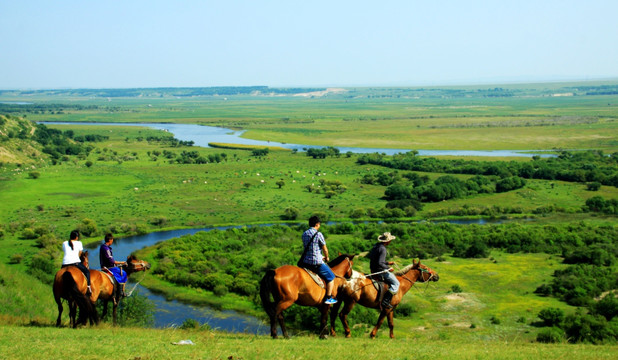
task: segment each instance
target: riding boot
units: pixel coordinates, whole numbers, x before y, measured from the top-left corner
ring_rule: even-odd
[[[393,295],[390,291],[386,291],[386,292],[381,303],[381,308],[384,309],[391,309],[392,307],[391,301],[393,297]]]

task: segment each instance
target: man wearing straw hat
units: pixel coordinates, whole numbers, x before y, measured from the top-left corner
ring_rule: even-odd
[[[384,295],[381,305],[382,309],[388,309],[392,308],[391,302],[392,298],[398,291],[400,284],[396,277],[393,273],[394,269],[389,266],[395,263],[391,261],[386,262],[386,257],[388,253],[386,248],[396,237],[391,235],[390,232],[386,232],[379,236],[378,237],[378,241],[369,252],[368,256],[370,260],[370,269],[373,274],[378,273],[374,276],[389,285],[388,291]]]

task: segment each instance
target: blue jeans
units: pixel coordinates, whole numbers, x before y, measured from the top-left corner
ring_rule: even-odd
[[[315,266],[316,273],[328,283],[329,282],[333,280],[334,280],[335,276],[334,274],[328,265],[324,263]]]
[[[391,272],[387,272],[379,275],[383,281],[389,285],[389,289],[388,289],[393,295],[397,293],[399,288],[400,284],[395,275]]]

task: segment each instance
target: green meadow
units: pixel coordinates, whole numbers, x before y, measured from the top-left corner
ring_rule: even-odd
[[[0,297],[0,353],[9,358],[29,358],[44,351],[51,359],[67,356],[87,342],[84,358],[98,358],[102,354],[134,358],[304,358],[331,357],[333,349],[363,359],[379,358],[392,347],[400,350],[394,358],[520,359],[577,357],[587,359],[615,358],[616,342],[601,345],[535,342],[539,310],[551,307],[573,314],[577,308],[555,298],[536,295],[534,289],[552,280],[555,271],[566,267],[560,254],[509,252],[493,249],[488,257],[473,259],[449,256],[422,258],[423,262],[441,274],[439,283],[418,284],[406,295],[404,303],[412,313],[395,317],[395,340],[388,340],[386,322],[374,342],[366,338],[371,325],[356,323],[352,339],[332,338],[322,343],[314,333],[302,331],[288,341],[272,341],[265,336],[223,333],[213,330],[115,328],[108,324],[76,330],[52,327],[57,314],[50,287],[28,272],[35,258],[46,257],[59,267],[61,258],[60,243],[72,229],[87,224],[90,231],[82,240],[97,243],[107,231],[119,237],[168,229],[234,225],[304,223],[313,213],[336,222],[385,220],[369,216],[370,211],[385,208],[385,185],[362,183],[363,176],[394,171],[378,165],[358,165],[356,154],[314,159],[304,153],[271,148],[265,156],[255,156],[254,148],[221,143],[205,148],[169,144],[172,134],[143,127],[125,126],[49,125],[51,129],[73,132],[75,136],[98,135],[106,139],[87,143],[93,149],[86,155],[68,156],[54,165],[39,151],[14,138],[0,142]],[[618,151],[618,95],[586,96],[577,83],[501,86],[516,97],[487,97],[487,89],[456,87],[445,89],[352,89],[323,96],[250,96],[246,95],[179,97],[162,94],[128,98],[67,95],[0,93],[0,101],[27,101],[55,108],[11,114],[34,121],[91,122],[167,122],[210,125],[247,130],[243,136],[248,138],[309,145],[413,149],[500,150],[600,150],[607,154]],[[616,216],[585,210],[586,201],[592,198],[618,199],[618,188],[606,185],[592,192],[585,183],[528,179],[522,188],[499,193],[483,193],[444,201],[423,203],[422,209],[388,223],[483,217],[525,224],[592,224],[616,229]],[[266,317],[250,300],[232,293],[220,297],[202,288],[181,287],[155,276],[146,276],[143,284],[175,298]],[[357,234],[332,234],[326,241],[334,247],[347,242],[366,241]],[[341,184],[346,190],[328,196],[318,188],[331,181]],[[531,162],[530,158],[447,158],[459,160]],[[191,152],[209,162],[181,164],[176,159]],[[460,215],[472,209],[492,209],[492,215]],[[113,337],[124,339],[125,347],[111,346],[106,340]],[[367,259],[357,258],[355,269],[368,271]],[[150,248],[138,253],[158,266]],[[433,181],[445,173],[417,172]],[[409,264],[412,257],[395,258],[399,267]],[[171,345],[183,339],[192,339],[194,346]],[[450,174],[466,182],[473,175]],[[363,216],[351,216],[358,208],[363,210]],[[516,208],[517,212],[499,212],[505,208]],[[295,218],[290,219],[288,209],[295,209]],[[572,92],[574,96],[552,96]]]

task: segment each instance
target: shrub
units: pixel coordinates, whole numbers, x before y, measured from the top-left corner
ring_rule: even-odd
[[[41,248],[53,248],[55,249],[59,247],[60,243],[56,237],[54,236],[56,235],[49,233],[51,234],[47,234],[43,235],[36,240],[37,246]]]
[[[85,166],[89,168],[93,165],[93,162],[89,160],[85,162]]]
[[[38,179],[40,177],[40,173],[38,172],[33,171],[28,173],[28,177],[31,179]]]
[[[354,219],[363,218],[361,217],[365,216],[365,210],[361,208],[357,208],[357,209],[352,210],[349,216]]]
[[[167,224],[168,220],[165,216],[156,216],[150,220],[150,223],[155,226],[162,226],[166,224]]]
[[[179,328],[182,329],[187,330],[191,330],[198,329],[200,326],[199,322],[197,320],[190,318],[186,318],[180,326]]]
[[[557,327],[553,327],[541,330],[537,335],[536,341],[543,343],[557,343],[561,342],[564,338],[564,331]]]
[[[501,324],[501,320],[497,317],[494,315],[492,315],[490,319],[491,324],[497,325]]]
[[[37,239],[38,237],[38,235],[33,228],[28,227],[28,228],[23,228],[21,238],[24,239],[28,240]]]
[[[289,207],[284,210],[283,219],[288,220],[295,220],[299,217],[300,213],[300,212],[297,208],[291,207]]]
[[[555,327],[559,326],[564,320],[565,316],[564,312],[560,309],[556,308],[547,308],[542,310],[541,310],[538,316],[543,322],[543,325],[549,327]]]
[[[452,286],[451,287],[451,292],[455,293],[459,293],[463,292],[462,288],[457,284],[456,284]]]
[[[19,254],[14,254],[10,256],[9,264],[20,264],[24,257],[22,256],[24,255]]]
[[[97,226],[95,221],[93,220],[88,218],[84,218],[81,223],[77,226],[77,230],[83,235],[86,237],[95,236],[98,232]]]
[[[398,305],[395,311],[396,311],[397,316],[408,317],[417,312],[417,310],[412,304],[406,303],[405,303]]]

